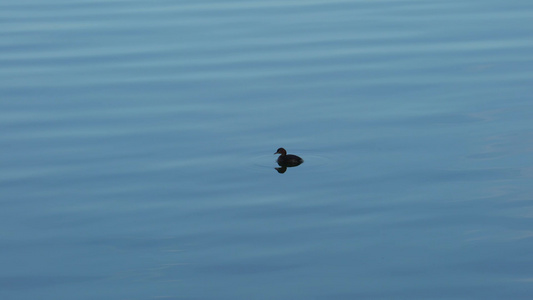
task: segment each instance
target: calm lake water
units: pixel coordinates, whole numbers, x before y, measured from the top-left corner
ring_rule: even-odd
[[[0,299],[168,299],[207,300],[264,299],[319,300],[342,299],[533,299],[533,40],[532,36],[533,2],[529,0],[418,1],[322,0],[249,1],[227,0],[171,1],[5,0],[0,5]],[[304,158],[305,163],[278,174],[274,153],[279,146]]]

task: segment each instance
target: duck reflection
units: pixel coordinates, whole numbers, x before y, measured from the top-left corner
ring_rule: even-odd
[[[273,154],[280,154],[280,155],[277,160],[278,165],[280,166],[279,168],[275,168],[278,172],[282,174],[285,173],[288,167],[295,167],[303,163],[303,159],[298,156],[290,154],[287,154],[287,152],[284,148],[280,148]]]

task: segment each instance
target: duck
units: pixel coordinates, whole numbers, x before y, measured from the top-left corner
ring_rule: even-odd
[[[278,148],[276,152],[273,154],[280,154],[280,155],[277,160],[278,165],[282,166],[283,167],[294,167],[299,165],[303,163],[304,161],[301,157],[291,154],[287,154],[287,151],[283,148]]]

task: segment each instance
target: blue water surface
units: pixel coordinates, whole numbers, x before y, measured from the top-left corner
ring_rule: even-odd
[[[223,300],[248,299],[485,299],[532,299],[533,293],[533,42],[531,35],[533,3],[525,0],[443,1],[342,0],[274,1],[203,0],[195,1],[76,0],[7,0],[0,4],[0,225],[0,299],[182,299]],[[278,174],[274,152],[281,146],[305,159],[303,164]]]

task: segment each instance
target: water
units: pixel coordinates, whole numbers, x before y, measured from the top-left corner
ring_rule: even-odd
[[[533,45],[529,24],[533,14],[531,1],[194,1],[7,1],[0,4],[0,127],[0,297],[4,299],[530,299],[533,294],[533,194],[532,115]],[[305,163],[278,174],[274,153],[279,146],[303,157]]]

